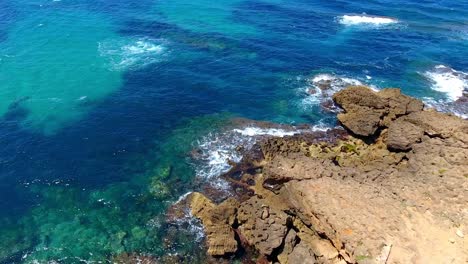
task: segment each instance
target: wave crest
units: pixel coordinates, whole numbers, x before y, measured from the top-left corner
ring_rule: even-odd
[[[338,110],[334,105],[332,98],[333,94],[349,86],[367,85],[360,80],[331,74],[322,73],[314,76],[308,80],[308,85],[300,90],[301,94],[306,94],[301,103],[303,107],[307,109],[313,106],[320,105],[325,109],[334,112]],[[375,87],[370,86],[372,89],[376,90]],[[370,75],[366,79],[371,79]]]
[[[424,73],[424,75],[432,84],[431,88],[436,91],[440,92],[445,93],[448,99],[452,101],[456,101],[464,96],[464,94],[468,94],[468,74],[464,72],[457,71],[447,66],[443,65],[437,65],[431,70]]]
[[[338,20],[341,24],[350,26],[353,25],[371,25],[378,26],[394,24],[399,23],[399,20],[395,19],[395,18],[379,16],[361,15],[342,15]]]
[[[423,101],[426,107],[433,108],[440,112],[450,113],[454,115],[464,119],[468,119],[468,101],[452,102],[448,102],[445,100],[437,100],[433,98],[429,97],[425,97],[424,96]]]
[[[327,131],[329,128],[322,125],[300,129],[292,127],[286,127],[282,128],[272,127],[267,128],[250,125],[243,127],[209,134],[202,138],[196,145],[196,157],[193,164],[195,169],[196,177],[201,180],[209,184],[219,190],[228,190],[229,187],[226,181],[219,177],[230,170],[232,162],[236,163],[240,162],[242,158],[242,154],[237,147],[241,146],[244,151],[251,149],[258,140],[267,137],[281,137],[290,136],[304,132],[319,131]]]
[[[100,55],[109,59],[112,70],[132,70],[139,69],[154,63],[160,62],[168,52],[166,40],[146,38],[141,38],[136,40],[124,40],[122,41],[110,40],[98,43],[98,47]]]

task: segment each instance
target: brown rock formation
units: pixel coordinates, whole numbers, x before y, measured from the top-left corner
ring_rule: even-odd
[[[288,229],[286,225],[289,217],[286,213],[269,207],[264,201],[256,196],[253,197],[241,204],[237,217],[239,222],[239,230],[244,236],[249,244],[255,246],[262,255],[271,255],[276,248],[280,247],[286,234]]]
[[[250,190],[251,197],[238,202],[231,199],[219,205],[215,205],[198,193],[192,197],[192,213],[203,221],[207,234],[207,241],[212,255],[222,255],[235,252],[238,247],[233,228],[238,235],[243,247],[250,247],[258,251],[259,260],[277,263],[468,263],[468,242],[466,236],[468,232],[468,121],[450,115],[424,110],[421,102],[401,94],[398,89],[385,89],[377,93],[365,87],[351,87],[336,94],[333,99],[346,111],[337,117],[345,127],[362,138],[349,137],[343,140],[336,136],[335,140],[320,142],[315,134],[278,138],[271,138],[259,143],[263,161],[255,161],[257,174],[244,177],[255,183],[238,184]],[[234,171],[241,174],[248,170],[249,162],[244,160]]]
[[[189,198],[191,211],[193,215],[201,220],[205,228],[205,232],[207,237],[208,249],[208,254],[215,256],[221,256],[235,253],[238,247],[235,239],[234,230],[232,229],[239,204],[235,199],[231,198],[218,205],[213,204],[208,198],[199,193],[192,193]]]
[[[333,98],[337,104],[346,111],[338,115],[338,119],[344,126],[355,134],[361,136],[369,136],[374,134],[380,126],[386,127],[394,120],[400,116],[420,111],[424,108],[422,102],[407,96],[401,94],[400,89],[391,88],[385,89],[377,93],[366,87],[362,86],[352,86],[335,94]]]

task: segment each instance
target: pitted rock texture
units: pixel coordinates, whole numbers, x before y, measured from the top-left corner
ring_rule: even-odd
[[[336,94],[333,99],[346,111],[338,116],[342,124],[355,135],[343,138],[343,134],[330,141],[317,141],[317,135],[299,135],[281,138],[270,138],[258,143],[264,161],[257,161],[254,174],[245,165],[236,170],[236,174],[245,174],[252,183],[244,185],[252,196],[239,202],[227,201],[218,206],[199,198],[198,206],[191,207],[194,214],[201,217],[203,224],[220,223],[237,231],[243,247],[252,247],[258,254],[259,263],[377,263],[468,263],[468,137],[468,121],[450,115],[424,109],[420,101],[401,94],[398,89],[387,89],[377,92],[365,87],[350,87]],[[218,232],[213,232],[214,236],[208,235],[208,244]],[[207,208],[225,208],[221,212]],[[230,250],[215,250],[218,254]],[[213,216],[206,217],[204,211]],[[342,132],[335,131],[336,136]]]
[[[205,228],[205,232],[207,237],[208,249],[208,254],[215,256],[221,256],[236,253],[238,246],[232,226],[234,223],[237,211],[238,203],[235,199],[230,198],[219,205],[216,205],[202,194],[198,193],[192,193],[189,198],[191,211],[193,215],[201,220]]]
[[[338,105],[343,108],[345,112],[338,114],[338,119],[344,126],[355,134],[361,136],[370,136],[377,132],[377,129],[382,126],[388,126],[394,120],[400,116],[423,110],[423,102],[401,94],[400,89],[392,88],[385,89],[379,92],[375,92],[368,88],[363,86],[351,86],[333,95],[333,99]]]
[[[287,232],[287,224],[289,217],[286,213],[272,209],[268,206],[268,202],[260,199],[256,196],[254,196],[240,205],[238,214],[239,230],[245,237],[250,245],[254,245],[262,255],[271,255],[276,248],[280,247]]]

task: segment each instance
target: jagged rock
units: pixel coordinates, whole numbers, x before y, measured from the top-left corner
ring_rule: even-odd
[[[452,136],[458,132],[464,134],[468,133],[468,124],[461,119],[455,116],[452,116],[433,111],[422,111],[418,112],[415,112],[401,118],[401,119],[411,123],[423,129],[425,134],[432,136],[436,136],[444,138],[447,138]]]
[[[415,112],[400,118],[390,124],[387,137],[387,144],[389,148],[397,150],[409,150],[413,144],[420,141],[424,134],[426,134],[432,137],[439,136],[437,137],[447,138],[457,133],[462,132],[461,136],[463,136],[463,131],[466,137],[466,131],[468,130],[468,126],[458,118],[456,117],[431,111],[421,111],[419,112]]]
[[[372,135],[376,132],[379,127],[380,121],[384,111],[375,111],[374,109],[366,108],[359,108],[351,112],[338,114],[338,118],[341,123],[347,128],[357,135],[364,136],[368,136]]]
[[[347,89],[342,90],[334,95],[333,98],[336,103],[346,111],[338,115],[338,119],[342,124],[356,135],[365,136],[373,135],[377,130],[379,126],[381,118],[385,112],[384,110],[385,102],[377,94],[367,87],[361,86],[352,86]]]
[[[290,264],[314,264],[316,263],[315,259],[314,254],[310,248],[303,243],[299,243],[288,256],[287,263]]]
[[[322,258],[324,258],[324,260],[332,260],[336,258],[339,254],[338,250],[327,240],[325,239],[319,239],[317,238],[310,243],[310,247],[317,257]]]
[[[346,89],[340,91],[333,95],[334,101],[347,112],[352,112],[359,108],[366,107],[370,109],[384,109],[386,105],[385,101],[373,91],[369,88],[364,86],[351,86]]]
[[[260,199],[256,196],[254,196],[240,205],[237,217],[239,224],[239,229],[249,243],[257,248],[261,254],[269,255],[277,248],[281,245],[286,234],[288,217],[285,213],[268,208],[269,213],[265,215],[264,210],[266,208],[267,201]]]
[[[423,110],[424,105],[421,101],[411,97],[401,94],[401,90],[396,88],[389,88],[381,90],[376,94],[385,101],[386,107],[386,114],[383,118],[381,125],[388,127],[391,122],[400,116],[405,115]]]
[[[238,247],[237,242],[235,239],[235,234],[232,225],[235,221],[237,210],[239,203],[233,198],[228,199],[219,205],[216,205],[210,200],[200,193],[192,193],[188,199],[190,199],[190,206],[192,214],[201,220],[205,228],[208,246],[208,254],[215,256],[222,256],[228,254],[236,253]]]
[[[212,225],[205,226],[205,232],[207,237],[208,247],[208,254],[214,256],[223,256],[229,254],[235,253],[238,247],[237,242],[235,239],[235,234],[233,230],[230,226],[222,224],[214,224]]]
[[[290,229],[284,240],[284,244],[283,248],[281,252],[278,256],[277,258],[281,264],[291,264],[293,263],[289,262],[289,257],[297,243],[297,234],[295,230],[294,229]]]
[[[385,89],[379,92],[375,92],[365,87],[350,87],[336,94],[334,100],[346,111],[338,117],[343,125],[359,137],[351,137],[334,136],[335,140],[315,141],[319,137],[299,135],[281,138],[271,138],[259,144],[263,159],[258,161],[251,171],[246,163],[240,172],[249,170],[249,179],[254,179],[255,184],[247,185],[252,194],[237,207],[235,200],[228,208],[238,208],[237,212],[222,209],[222,213],[212,209],[220,207],[203,199],[198,199],[198,206],[193,206],[194,214],[210,213],[203,222],[207,231],[224,237],[219,230],[211,231],[206,226],[221,222],[224,226],[237,225],[236,231],[243,247],[252,247],[259,252],[261,260],[277,260],[282,263],[464,263],[468,257],[467,238],[456,234],[454,227],[464,228],[468,218],[466,210],[468,183],[468,121],[450,115],[424,110],[420,101],[401,94],[400,89]],[[226,230],[227,235],[223,239],[229,239],[233,236]],[[225,244],[221,243],[220,252],[225,251]]]
[[[375,134],[379,127],[388,127],[392,121],[403,115],[423,110],[423,102],[401,94],[401,90],[392,88],[385,89],[379,92],[375,92],[368,88],[363,86],[352,86],[335,94],[333,98],[336,103],[346,111],[338,115],[338,119],[344,126],[355,134],[361,136],[370,136]]]
[[[396,150],[403,150],[405,151],[410,149],[413,144],[421,140],[424,134],[424,130],[422,128],[411,123],[403,120],[398,120],[390,124],[388,131],[387,138],[387,144],[388,148]]]

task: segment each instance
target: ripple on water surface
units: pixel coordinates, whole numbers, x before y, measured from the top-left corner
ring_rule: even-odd
[[[207,33],[221,33],[226,35],[243,36],[248,36],[256,33],[256,29],[249,25],[241,22],[235,19],[235,12],[239,11],[236,7],[244,1],[240,0],[233,0],[211,1],[207,0],[193,1],[173,0],[175,1],[160,1],[157,5],[159,11],[165,16],[168,21],[177,25],[182,28],[196,32]]]

